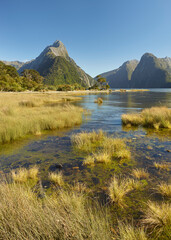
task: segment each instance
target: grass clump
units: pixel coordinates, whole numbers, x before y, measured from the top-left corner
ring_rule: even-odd
[[[156,188],[157,192],[166,197],[171,198],[171,184],[168,184],[164,182],[162,182],[156,186],[158,187]]]
[[[17,184],[11,184],[1,183],[0,186],[0,229],[0,233],[1,239],[10,240],[18,239],[16,240],[31,239],[49,239],[54,240],[58,239],[63,240],[79,240],[90,239],[95,240],[99,239],[104,240],[108,239],[113,240],[113,235],[110,230],[111,228],[110,219],[106,211],[104,211],[102,207],[98,205],[92,206],[84,194],[80,193],[59,190],[57,194],[52,194],[51,196],[47,196],[43,199],[39,199],[35,193],[33,193],[30,187]]]
[[[62,172],[55,173],[51,172],[50,174],[49,172],[49,180],[54,183],[58,185],[59,186],[63,186],[64,184],[63,176]]]
[[[156,168],[159,170],[164,170],[169,171],[169,165],[166,163],[160,163],[154,162],[155,169]]]
[[[148,240],[147,236],[143,228],[136,228],[132,225],[128,224],[119,223],[119,235],[118,233],[119,237],[116,239],[127,240]]]
[[[103,99],[99,97],[100,98],[98,98],[93,102],[95,103],[102,104],[103,103]]]
[[[100,153],[96,153],[94,154],[95,162],[98,163],[106,163],[106,164],[111,162],[111,158],[110,154],[109,154],[106,152],[98,152]]]
[[[149,207],[145,210],[144,215],[144,219],[143,221],[146,225],[147,223],[148,228],[154,229],[155,227],[155,233],[156,231],[157,235],[164,235],[168,237],[168,238],[165,239],[169,239],[171,226],[171,204],[169,203],[163,203],[159,204],[154,202],[149,201],[147,205]]]
[[[28,170],[24,168],[21,168],[17,170],[12,170],[11,172],[13,181],[16,182],[21,183],[25,183],[28,179]]]
[[[110,199],[119,206],[122,207],[126,206],[125,202],[124,204],[124,199],[127,193],[128,194],[132,189],[132,187],[126,178],[121,180],[122,179],[118,179],[115,175],[112,179],[110,184],[108,188]]]
[[[37,166],[34,166],[28,170],[28,177],[31,179],[35,179],[35,181],[38,177],[38,174],[39,170]]]
[[[166,107],[153,107],[151,108],[142,110],[140,113],[127,114],[123,114],[122,117],[122,123],[125,125],[139,126],[140,125],[146,127],[158,129],[162,128],[171,129],[171,109],[170,109]]]
[[[95,162],[95,159],[93,155],[90,155],[86,157],[83,162],[83,165],[94,166]]]
[[[148,179],[149,177],[149,173],[144,169],[133,169],[132,174],[135,178],[140,179]]]
[[[99,146],[104,139],[105,135],[105,133],[101,130],[100,130],[97,132],[93,131],[88,133],[89,132],[83,132],[73,135],[71,139],[73,144],[77,147],[76,148],[87,151],[89,151],[94,147],[95,147]]]

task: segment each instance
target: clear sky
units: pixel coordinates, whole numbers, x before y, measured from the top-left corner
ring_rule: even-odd
[[[117,68],[125,61],[132,59],[140,59],[145,52],[150,52],[159,57],[171,56],[171,0],[0,0],[0,60],[18,60],[22,61],[26,60],[30,60],[38,56],[47,45],[51,45],[56,40],[61,40],[65,45],[69,54],[76,62],[82,68],[93,77],[98,74],[107,71]]]

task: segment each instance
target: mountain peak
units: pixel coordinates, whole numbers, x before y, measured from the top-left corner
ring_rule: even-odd
[[[67,58],[69,57],[68,53],[65,46],[61,41],[57,40],[52,44],[54,45],[49,46],[49,48],[55,56],[61,56]]]

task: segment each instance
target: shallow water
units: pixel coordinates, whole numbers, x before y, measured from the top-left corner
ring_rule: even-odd
[[[141,109],[154,106],[166,106],[171,108],[171,89],[153,89],[148,92],[125,92],[127,93],[114,92],[110,94],[91,94],[83,96],[83,100],[74,104],[76,104],[92,111],[91,117],[79,127],[72,129],[59,132],[52,132],[45,135],[31,137],[27,139],[18,141],[13,144],[3,145],[0,150],[0,169],[6,172],[13,168],[24,167],[28,167],[35,164],[39,165],[43,179],[46,179],[48,170],[50,166],[56,163],[63,165],[63,171],[66,181],[71,182],[76,180],[85,182],[92,187],[96,186],[101,187],[106,185],[110,178],[115,173],[119,174],[121,173],[128,174],[133,167],[143,167],[148,169],[152,177],[170,181],[170,176],[169,172],[162,173],[156,170],[153,166],[153,161],[162,162],[167,162],[171,164],[171,153],[166,150],[171,150],[171,131],[150,131],[142,128],[134,129],[127,129],[122,127],[121,122],[121,115],[125,113],[135,112],[139,112]],[[117,137],[126,138],[127,143],[130,147],[132,156],[131,160],[126,162],[122,161],[118,162],[116,161],[109,165],[100,164],[94,167],[82,167],[82,161],[85,155],[84,153],[73,150],[70,139],[71,135],[81,131],[90,131],[94,129],[97,130],[102,129],[110,135]],[[103,98],[103,105],[94,104],[94,100],[99,97]]]

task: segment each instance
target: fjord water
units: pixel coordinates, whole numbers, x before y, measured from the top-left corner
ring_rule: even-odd
[[[71,181],[76,180],[85,182],[92,186],[97,185],[102,185],[115,173],[127,174],[133,167],[142,167],[147,168],[150,173],[163,179],[169,180],[169,172],[163,175],[159,172],[157,173],[154,168],[153,163],[154,161],[171,163],[171,153],[168,151],[171,150],[171,131],[167,130],[158,131],[141,128],[134,129],[132,128],[123,128],[121,122],[121,115],[125,113],[138,112],[142,109],[154,106],[166,106],[171,108],[171,89],[151,89],[150,91],[140,92],[115,92],[108,94],[101,93],[82,96],[83,99],[75,104],[91,111],[91,116],[89,116],[84,120],[82,125],[73,129],[69,129],[59,132],[52,132],[45,135],[32,137],[33,138],[18,141],[12,144],[3,145],[0,152],[0,169],[6,172],[13,168],[24,167],[28,167],[35,164],[39,165],[43,178],[46,179],[49,168],[52,169],[54,164],[63,164],[63,172],[67,181]],[[81,131],[88,131],[97,130],[102,128],[109,136],[125,138],[128,146],[130,147],[132,157],[130,161],[113,162],[110,166],[100,164],[93,168],[82,166],[82,162],[86,154],[76,150],[72,147],[70,138],[72,135]],[[100,96],[103,100],[103,104],[99,105],[93,102]]]

